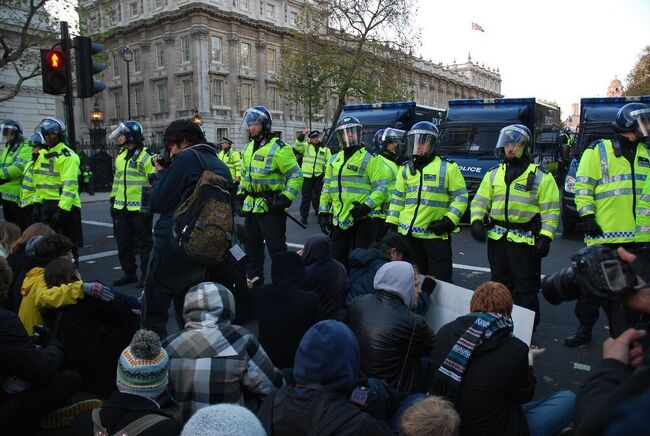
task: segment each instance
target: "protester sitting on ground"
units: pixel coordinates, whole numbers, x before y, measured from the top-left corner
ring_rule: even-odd
[[[346,321],[358,338],[361,351],[361,368],[364,375],[382,380],[390,387],[401,392],[423,391],[419,378],[422,358],[428,357],[433,345],[434,334],[423,317],[412,312],[417,300],[415,272],[411,264],[401,261],[385,263],[377,272],[374,279],[374,293],[357,298],[348,308]]]
[[[333,257],[330,238],[322,234],[314,234],[307,239],[301,255],[305,268],[304,290],[318,293],[321,306],[321,319],[334,319],[343,306],[348,279],[345,267]]]
[[[69,434],[75,436],[100,435],[175,436],[179,434],[183,426],[179,420],[173,419],[163,413],[157,401],[166,389],[168,382],[169,359],[156,334],[152,331],[138,330],[129,345],[123,350],[118,360],[116,381],[118,392],[113,392],[100,409],[82,413],[73,421]]]
[[[275,366],[279,368],[289,368],[293,366],[296,351],[299,343],[304,334],[309,328],[320,320],[320,305],[318,296],[313,292],[303,292],[302,287],[305,269],[299,255],[293,252],[286,252],[275,255],[272,260],[271,271],[272,284],[256,288],[255,295],[258,317],[259,341]]]
[[[31,244],[32,251],[28,253],[26,247],[31,238],[38,236],[47,236],[57,234],[50,227],[42,223],[36,223],[27,227],[19,239],[15,241],[10,250],[10,254],[7,256],[7,260],[13,272],[14,279],[11,286],[7,299],[4,304],[6,308],[17,313],[22,299],[22,295],[20,291],[23,282],[27,271],[33,267],[35,242]]]
[[[21,235],[20,228],[16,224],[6,221],[2,221],[0,224],[0,257],[6,258],[9,253],[11,248],[15,242],[15,241],[19,239]]]
[[[81,377],[73,371],[58,371],[64,358],[61,344],[49,335],[46,329],[38,328],[40,334],[36,337],[28,336],[21,322],[16,314],[0,306],[0,421],[5,434],[22,434],[37,423],[39,418],[45,413],[63,405],[80,388]],[[65,423],[63,418],[70,417],[73,412],[83,407],[96,406],[96,402],[86,402],[49,415],[47,420],[48,428],[59,427]],[[0,259],[0,301],[6,297],[12,278],[12,273],[5,259]]]
[[[234,404],[219,404],[201,409],[195,413],[185,425],[180,436],[266,436],[266,433],[256,416],[249,410],[241,406]]]
[[[533,361],[544,349],[529,349],[525,343],[513,336],[513,326],[511,316],[513,302],[510,292],[503,284],[489,281],[479,286],[475,291],[470,304],[471,313],[460,317],[442,327],[437,334],[432,356],[434,373],[430,392],[439,395],[443,395],[454,403],[461,417],[460,435],[553,435],[559,433],[572,420],[575,403],[575,394],[569,391],[559,391],[539,401],[530,402],[534,395]]]
[[[37,241],[35,249],[35,267],[28,271],[21,287],[22,299],[18,315],[28,334],[32,334],[34,325],[44,324],[43,313],[49,310],[72,304],[84,298],[85,295],[109,301],[114,298],[113,293],[105,286],[97,282],[89,283],[84,283],[80,280],[73,283],[50,288],[45,284],[44,269],[49,262],[59,257],[65,256],[72,260],[72,243],[66,237],[59,235],[52,235],[44,237]]]
[[[106,398],[114,388],[115,363],[123,349],[127,347],[140,324],[140,305],[137,299],[115,292],[115,299],[108,302],[94,298],[85,298],[73,304],[48,311],[45,317],[48,326],[54,334],[63,344],[66,368],[75,370],[83,377],[82,389]],[[51,288],[80,281],[80,275],[73,263],[67,256],[50,261],[44,270],[44,277],[47,288]]]
[[[231,292],[220,284],[205,282],[191,288],[185,296],[183,315],[185,323],[185,329],[168,337],[166,349],[170,359],[170,374],[169,393],[180,406],[183,419],[186,420],[199,409],[218,403],[233,403],[244,404],[244,393],[250,402],[249,407],[254,408],[256,400],[262,400],[270,392],[283,384],[283,379],[262,347],[251,333],[241,326],[230,325],[235,315],[234,297]]]
[[[401,261],[408,256],[408,246],[401,235],[394,233],[388,233],[379,243],[375,243],[371,248],[367,249],[359,248],[355,249],[350,253],[349,264],[349,278],[347,294],[345,304],[350,305],[354,299],[366,294],[370,294],[374,293],[374,276],[381,266],[391,261]]]
[[[430,396],[413,404],[405,411],[400,420],[399,427],[399,436],[458,436],[459,432],[460,418],[452,403],[449,401],[437,396]]]
[[[364,392],[368,398],[368,391],[359,391],[359,395],[353,395],[353,390],[358,384],[360,357],[359,345],[353,332],[343,323],[332,320],[324,320],[311,327],[301,340],[296,356],[293,374],[296,385],[284,387],[268,396],[258,415],[268,434],[276,436],[291,436],[299,434],[328,435],[346,436],[351,435],[390,435],[390,431],[386,423],[376,419],[366,411],[362,404],[365,403]],[[350,399],[352,397],[359,406],[355,405]]]

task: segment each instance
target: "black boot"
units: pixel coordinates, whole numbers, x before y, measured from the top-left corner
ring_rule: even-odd
[[[120,278],[114,281],[112,285],[116,287],[121,286],[137,282],[137,275],[133,274],[134,275],[125,274]]]
[[[592,329],[581,325],[577,328],[576,333],[572,335],[565,338],[564,342],[565,346],[573,348],[574,347],[591,343],[592,337]]]

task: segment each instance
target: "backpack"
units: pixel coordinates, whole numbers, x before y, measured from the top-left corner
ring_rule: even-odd
[[[234,229],[234,217],[233,198],[229,182],[224,178],[207,169],[199,152],[189,148],[199,160],[203,171],[192,193],[177,209],[173,214],[172,225],[173,236],[177,244],[182,250],[193,262],[203,265],[216,265],[224,261],[231,247]]]
[[[141,417],[132,422],[114,434],[116,436],[136,436],[160,422],[171,419],[165,416],[154,414],[149,414]],[[100,416],[100,409],[93,409],[91,413],[91,417],[93,424],[93,436],[111,436],[103,426]]]

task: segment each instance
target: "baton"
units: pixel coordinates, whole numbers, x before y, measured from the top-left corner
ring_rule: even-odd
[[[307,229],[307,226],[305,225],[292,215],[286,210],[283,211],[286,217],[287,217],[303,229]]]

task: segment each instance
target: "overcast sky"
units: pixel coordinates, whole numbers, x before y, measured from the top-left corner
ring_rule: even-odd
[[[534,97],[557,101],[561,105],[563,120],[570,114],[571,103],[578,102],[581,97],[605,96],[608,84],[616,75],[625,85],[628,73],[636,63],[643,47],[650,44],[650,0],[555,0],[533,1],[495,0],[416,0],[420,3],[417,24],[422,30],[422,45],[420,49],[423,58],[445,63],[465,62],[470,51],[472,60],[500,70],[502,81],[502,93],[506,97]],[[485,31],[472,30],[471,22],[478,23]]]

